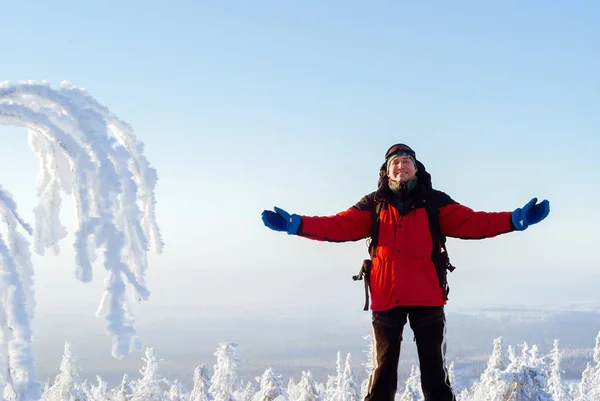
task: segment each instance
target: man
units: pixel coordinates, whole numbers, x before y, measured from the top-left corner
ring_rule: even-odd
[[[395,144],[387,150],[380,172],[378,190],[362,198],[358,203],[346,210],[331,216],[303,216],[289,213],[277,207],[273,211],[265,210],[262,214],[263,224],[272,229],[316,240],[333,242],[354,241],[370,237],[378,241],[371,250],[371,267],[367,277],[372,300],[372,324],[374,347],[374,367],[369,379],[368,393],[364,401],[393,401],[397,388],[397,373],[403,329],[408,320],[415,337],[421,373],[421,385],[426,401],[456,401],[450,386],[445,359],[445,319],[444,306],[447,300],[446,267],[450,267],[442,240],[446,236],[465,239],[484,239],[526,228],[543,220],[549,214],[549,201],[538,203],[535,197],[523,207],[510,212],[493,212],[475,211],[454,201],[446,194],[432,188],[431,177],[410,147],[403,144]],[[379,218],[377,232],[372,232],[376,214]]]

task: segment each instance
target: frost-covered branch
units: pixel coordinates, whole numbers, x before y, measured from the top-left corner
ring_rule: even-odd
[[[16,395],[18,400],[37,400],[41,394],[41,385],[37,380],[33,354],[31,347],[32,332],[30,323],[33,312],[34,299],[33,294],[33,271],[28,241],[19,233],[18,228],[22,226],[30,235],[32,231],[29,225],[20,217],[15,203],[11,195],[0,186],[0,219],[8,226],[8,246],[0,233],[0,343],[2,347],[0,351],[0,376],[10,392]]]
[[[76,208],[77,228],[74,233],[75,263],[75,276],[84,283],[93,280],[92,263],[96,260],[98,251],[102,251],[106,271],[105,292],[100,303],[98,315],[107,318],[107,330],[113,337],[113,356],[119,358],[140,347],[133,318],[129,312],[126,289],[129,284],[137,300],[146,300],[150,296],[145,281],[148,251],[162,252],[163,244],[156,220],[154,190],[158,176],[143,154],[143,144],[136,139],[131,128],[84,91],[64,82],[57,90],[45,83],[21,82],[17,84],[0,83],[0,124],[20,126],[28,129],[30,146],[38,158],[40,165],[37,188],[39,202],[34,211],[35,219],[34,246],[36,253],[43,255],[49,248],[56,254],[60,252],[59,242],[68,235],[59,218],[63,194],[72,196]],[[24,274],[25,288],[29,288],[28,276]]]

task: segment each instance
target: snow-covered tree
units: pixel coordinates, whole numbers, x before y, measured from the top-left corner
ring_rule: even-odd
[[[99,251],[103,251],[104,267],[107,272],[104,294],[97,314],[106,318],[106,330],[113,338],[112,355],[118,359],[141,347],[129,306],[126,291],[128,283],[136,300],[146,300],[150,294],[145,283],[148,250],[162,252],[163,242],[156,222],[154,190],[158,176],[143,154],[143,144],[136,138],[130,125],[116,117],[112,112],[84,91],[64,81],[57,90],[46,83],[22,82],[16,84],[0,83],[0,125],[12,125],[27,128],[30,147],[39,160],[40,168],[37,185],[38,204],[34,209],[35,228],[30,227],[18,214],[16,203],[7,191],[0,187],[0,218],[7,226],[7,237],[0,235],[0,329],[0,377],[7,393],[13,393],[19,401],[38,400],[41,396],[41,385],[38,381],[31,345],[31,322],[35,308],[33,285],[34,272],[28,241],[19,230],[33,237],[33,249],[42,256],[48,248],[56,254],[60,252],[60,243],[68,234],[59,220],[62,195],[72,196],[76,208],[77,228],[74,234],[75,260],[75,277],[84,283],[93,280],[92,265]]]
[[[298,389],[297,394],[298,394],[297,399],[290,398],[290,401],[322,401],[322,398],[315,382],[310,371],[302,371],[302,377],[298,385]]]
[[[38,380],[31,347],[32,333],[30,323],[33,313],[33,271],[29,249],[29,243],[18,229],[24,229],[28,234],[32,234],[32,229],[19,215],[16,204],[11,194],[0,186],[0,218],[7,226],[7,244],[0,232],[0,295],[0,356],[0,377],[6,387],[5,392],[9,397],[15,397],[19,400],[37,400],[41,395],[41,384]],[[2,118],[0,101],[0,124]]]
[[[538,355],[538,347],[535,345],[530,348],[526,342],[522,347],[522,352],[521,357],[517,358],[510,363],[506,370],[502,375],[506,385],[501,400],[506,401],[519,401],[523,400],[530,401],[552,401],[552,397],[547,391],[547,377],[543,360]]]
[[[111,395],[111,401],[129,401],[132,397],[132,393],[133,393],[128,381],[128,375],[124,373],[121,383],[118,388],[114,389],[110,391]]]
[[[357,382],[355,373],[352,366],[352,357],[350,353],[348,353],[345,360],[340,390],[341,394],[341,401],[358,401],[360,397],[360,390]]]
[[[274,401],[278,397],[284,395],[284,387],[283,378],[281,374],[274,372],[269,366],[264,372],[261,377],[260,382],[260,387],[258,391],[255,395],[253,399],[255,401]]]
[[[293,377],[290,377],[288,381],[287,388],[287,397],[289,401],[296,400],[298,397],[299,385],[296,383]]]
[[[47,391],[42,395],[42,400],[47,401],[56,401],[60,400],[67,401],[86,401],[87,397],[80,379],[80,368],[77,359],[73,353],[69,342],[65,342],[64,351],[60,366],[60,372],[55,378],[53,383]]]
[[[597,366],[600,366],[600,330],[597,335],[595,340],[595,344],[593,358],[594,362],[596,362]]]
[[[209,391],[215,401],[235,401],[234,393],[237,387],[238,376],[237,371],[239,363],[239,359],[237,353],[237,344],[229,342],[220,342],[214,355],[217,357],[217,362],[214,366],[214,371],[209,389]]]
[[[328,375],[327,380],[325,386],[325,401],[332,401],[335,396],[336,396],[337,388],[337,377],[335,376]]]
[[[479,381],[475,383],[468,393],[473,400],[490,401],[502,401],[501,395],[506,385],[504,380],[503,373],[510,363],[509,358],[504,351],[503,337],[498,337],[493,342],[493,349],[485,370],[482,374]],[[509,355],[514,355],[513,349],[509,347]]]
[[[516,362],[518,358],[515,348],[511,345],[508,345],[507,350],[507,358],[508,362],[505,368],[511,363]]]
[[[591,401],[596,398],[592,398],[596,390],[593,385],[593,369],[590,363],[588,362],[582,374],[581,380],[576,387],[573,393],[573,401]]]
[[[189,394],[187,390],[183,384],[178,380],[176,379],[169,383],[170,386],[167,399],[169,401],[189,401]]]
[[[131,397],[131,401],[162,401],[165,392],[161,386],[163,378],[159,371],[160,369],[160,365],[163,361],[156,354],[153,348],[146,348],[145,355],[142,359],[146,364],[139,370],[142,376],[141,379],[135,381],[132,385],[133,389],[133,393]]]
[[[594,367],[589,361],[586,365],[586,367],[582,373],[580,382],[574,386],[571,391],[571,398],[575,401],[591,401],[600,400],[600,331],[596,337],[596,341],[593,353],[593,360],[595,363]]]
[[[91,385],[89,390],[86,393],[89,401],[112,401],[110,396],[108,392],[108,384],[101,376],[96,376],[97,384]]]
[[[248,381],[242,391],[242,395],[238,399],[238,400],[243,401],[252,401],[256,392],[255,384],[251,381]]]
[[[569,393],[567,387],[562,379],[562,372],[560,368],[561,357],[559,347],[559,339],[554,339],[553,348],[550,352],[549,356],[550,362],[549,366],[548,379],[547,383],[549,392],[551,394],[553,401],[568,401],[568,395]]]
[[[592,389],[590,393],[590,397],[596,397],[592,399],[600,399],[600,332],[596,335],[594,351],[593,356],[593,360],[595,363],[593,370],[591,384]]]
[[[336,374],[328,384],[327,391],[327,401],[343,401],[343,390],[344,368],[344,363],[340,352],[338,351],[336,355]]]
[[[374,351],[373,344],[372,335],[367,335],[363,337],[367,342],[367,349],[362,352],[366,354],[365,360],[362,364],[365,370],[366,375],[364,379],[361,384],[361,397],[364,398],[367,394],[370,380],[370,376],[374,367]]]
[[[421,386],[420,373],[420,368],[416,365],[412,365],[410,375],[406,381],[404,390],[400,398],[401,401],[420,401],[424,399]]]
[[[211,397],[209,393],[210,382],[210,378],[205,365],[201,365],[196,367],[194,371],[193,384],[193,388],[190,394],[190,401],[211,401]]]
[[[454,361],[449,365],[448,370],[448,376],[450,383],[451,387],[454,389],[456,389],[456,381],[455,368]]]

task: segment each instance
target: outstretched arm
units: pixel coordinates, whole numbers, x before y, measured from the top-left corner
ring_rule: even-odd
[[[444,235],[465,239],[477,239],[490,238],[502,234],[514,231],[521,231],[527,229],[530,225],[537,224],[548,216],[550,210],[548,199],[537,204],[537,198],[532,198],[526,205],[511,212],[495,212],[475,211],[454,201],[448,195],[438,191],[437,198],[441,230]]]
[[[440,191],[436,191],[435,195],[434,202],[439,212],[439,218],[440,228],[443,235],[464,239],[479,239],[490,238],[505,233],[513,231],[514,227],[511,222],[511,212],[494,212],[476,211],[455,201],[446,194]]]
[[[356,241],[371,236],[371,212],[373,209],[372,195],[367,195],[360,200],[357,204],[343,211],[331,216],[303,216],[295,214],[290,214],[279,208],[275,207],[275,211],[264,210],[262,214],[262,218],[265,225],[270,228],[277,231],[285,231],[289,234],[302,236],[310,239],[322,241],[337,242]]]
[[[371,214],[370,210],[360,208],[359,204],[353,206],[344,211],[331,216],[301,216],[302,221],[299,230],[298,235],[311,239],[323,241],[336,242],[357,241],[369,237],[371,229]]]
[[[510,232],[514,230],[511,221],[511,212],[494,212],[476,211],[466,206],[456,203],[452,203],[439,208],[440,227],[443,234],[452,237],[467,239],[481,239],[494,237],[501,234]]]

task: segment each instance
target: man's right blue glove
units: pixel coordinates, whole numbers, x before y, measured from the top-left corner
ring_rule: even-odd
[[[275,206],[274,208],[275,211],[265,210],[261,214],[263,223],[269,228],[276,231],[283,231],[289,234],[297,234],[301,223],[301,216],[294,214],[291,215],[284,210]]]
[[[526,229],[530,225],[538,223],[547,217],[550,210],[549,205],[549,201],[545,200],[536,205],[537,198],[533,198],[522,208],[518,208],[512,212],[511,217],[512,223],[516,230],[521,231]]]

